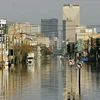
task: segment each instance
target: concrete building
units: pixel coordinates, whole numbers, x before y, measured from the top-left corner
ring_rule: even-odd
[[[63,40],[66,41],[68,40],[72,42],[73,41],[75,41],[75,33],[76,27],[80,25],[80,5],[76,4],[64,4],[62,7],[62,13],[63,27]]]
[[[97,33],[96,28],[87,28],[87,26],[83,25],[78,26],[76,28],[76,32],[74,33]]]
[[[1,28],[4,27],[7,22],[6,20],[2,19],[0,19],[0,26]],[[0,34],[3,34],[4,36],[5,33],[3,29],[1,31],[0,29]],[[5,40],[4,39],[3,37],[0,37],[0,42]]]
[[[6,49],[4,48],[5,46],[4,47],[4,42],[6,38],[4,38],[5,33],[4,29],[1,29],[0,32],[0,63],[3,59],[3,61],[8,59],[5,58],[8,58],[4,56],[6,56],[5,52],[6,54]],[[7,21],[3,19],[0,19],[0,28],[6,27],[5,26],[7,23]],[[3,58],[2,59],[2,57],[3,57]]]
[[[40,33],[40,25],[29,24],[31,23],[28,22],[24,23],[16,23],[18,22],[14,23],[13,24],[9,26],[9,33],[11,34],[24,33],[31,35],[35,35],[39,33]]]
[[[54,18],[50,19],[41,19],[41,34],[42,32],[45,36],[50,38],[51,39],[55,38],[53,37],[58,37],[58,19]]]
[[[45,44],[47,48],[48,47],[50,46],[50,39],[47,37],[37,37],[36,40],[37,40],[37,44]]]
[[[27,23],[21,24],[21,31],[22,33],[26,33],[32,35],[37,35],[35,34],[40,33],[40,25],[38,25],[30,24],[29,22],[25,22]]]

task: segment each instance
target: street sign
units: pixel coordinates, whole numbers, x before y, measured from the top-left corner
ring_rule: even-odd
[[[83,63],[81,62],[76,62],[77,69],[78,67],[79,69],[83,67]]]
[[[82,61],[88,61],[88,58],[86,57],[84,57],[79,59]]]
[[[75,63],[74,64],[74,59],[70,59],[68,62],[69,65],[74,65]]]

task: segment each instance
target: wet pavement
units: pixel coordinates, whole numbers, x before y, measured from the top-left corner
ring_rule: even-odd
[[[68,60],[63,58],[60,60],[56,58],[51,59],[53,60],[42,62],[39,58],[36,62],[35,60],[35,64],[31,66],[20,65],[16,66],[16,70],[14,72],[10,72],[8,69],[4,69],[2,74],[2,70],[0,70],[0,100],[99,100],[100,96],[100,63],[91,62],[89,63],[84,63],[84,64],[81,70],[80,77],[81,83],[80,90],[80,97],[79,94],[79,70],[75,68],[77,67],[75,66],[69,66],[68,64]]]

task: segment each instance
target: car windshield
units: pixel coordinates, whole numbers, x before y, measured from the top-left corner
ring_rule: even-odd
[[[26,59],[33,59],[33,57],[29,57]]]

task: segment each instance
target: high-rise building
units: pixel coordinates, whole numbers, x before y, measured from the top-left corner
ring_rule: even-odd
[[[63,40],[66,41],[73,41],[74,42],[75,41],[75,37],[76,27],[80,25],[80,5],[76,4],[64,4],[62,8],[62,11],[63,15],[62,13],[63,27]]]
[[[50,38],[51,39],[55,38],[53,37],[58,37],[58,19],[54,18],[50,19],[41,19],[41,34],[42,32],[45,36]]]

